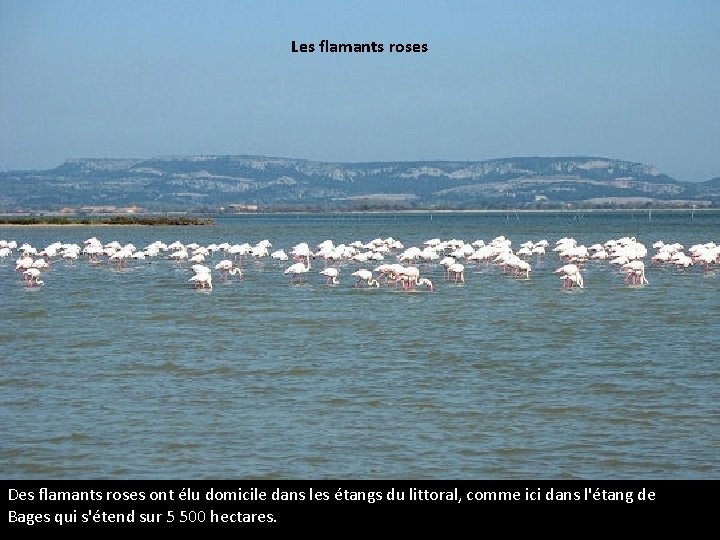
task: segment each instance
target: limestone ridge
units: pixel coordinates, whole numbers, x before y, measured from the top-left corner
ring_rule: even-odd
[[[406,208],[442,206],[457,208],[488,207],[532,207],[562,204],[604,204],[621,201],[665,203],[696,201],[698,205],[717,205],[720,201],[720,178],[702,182],[680,182],[645,164],[598,157],[517,157],[478,161],[437,161],[340,163],[245,155],[160,156],[152,159],[70,159],[54,169],[38,171],[8,171],[0,173],[0,210],[74,208],[91,205],[140,206],[150,210],[225,208],[229,205],[258,205],[264,207],[307,205],[332,209],[361,206]]]

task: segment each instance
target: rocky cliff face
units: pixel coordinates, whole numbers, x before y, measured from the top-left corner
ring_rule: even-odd
[[[571,203],[641,197],[653,201],[693,200],[720,201],[720,179],[697,183],[680,182],[645,164],[597,157],[522,157],[473,162],[432,161],[420,162],[337,163],[257,156],[181,156],[146,159],[71,159],[54,169],[42,171],[19,171],[0,173],[0,209],[53,209],[86,205],[137,205],[150,209],[187,209],[200,206],[218,208],[233,204],[287,205],[302,204],[336,208],[360,203],[377,205],[478,207],[483,205],[524,206],[548,203]]]

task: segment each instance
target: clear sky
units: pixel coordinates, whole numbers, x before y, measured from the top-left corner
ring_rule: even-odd
[[[72,157],[145,157],[191,154],[256,154],[328,161],[477,160],[516,156],[601,156],[648,163],[681,180],[705,180],[720,175],[720,0],[693,0],[362,1],[218,0],[0,0],[0,167],[7,169],[50,168]],[[292,53],[291,42],[318,44],[323,38],[335,43],[383,43],[383,53]],[[427,43],[427,53],[390,53],[389,43]]]

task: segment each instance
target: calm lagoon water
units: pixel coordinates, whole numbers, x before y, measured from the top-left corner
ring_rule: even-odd
[[[720,479],[720,269],[680,271],[648,264],[653,242],[720,243],[720,212],[657,212],[647,213],[251,215],[220,219],[208,227],[0,227],[0,238],[41,248],[55,241],[80,244],[89,237],[144,247],[155,240],[202,244],[271,241],[273,250],[332,239],[336,244],[392,236],[408,247],[432,238],[489,241],[502,234],[517,248],[522,242],[571,236],[584,245],[632,235],[648,247],[647,287],[627,287],[620,273],[605,262],[588,263],[584,289],[564,290],[554,271],[560,264],[555,253],[533,261],[531,280],[514,280],[493,267],[466,265],[466,283],[447,283],[438,264],[421,265],[422,274],[435,281],[434,292],[353,288],[352,270],[377,264],[342,263],[338,286],[326,286],[318,259],[302,285],[290,285],[283,271],[291,262],[244,260],[245,278],[222,281],[216,271],[212,291],[190,289],[188,267],[164,258],[131,262],[126,268],[56,260],[44,275],[44,285],[28,289],[14,270],[17,253],[0,262],[0,428],[0,475],[7,479],[326,479]],[[209,265],[226,257],[217,253]]]

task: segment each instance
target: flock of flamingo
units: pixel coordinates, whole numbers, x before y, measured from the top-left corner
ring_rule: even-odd
[[[420,246],[405,247],[400,241],[392,238],[377,238],[366,243],[359,240],[346,244],[326,240],[313,248],[303,241],[287,251],[282,249],[271,251],[272,245],[268,239],[254,244],[213,243],[206,246],[190,243],[154,241],[143,249],[116,241],[103,243],[95,237],[86,239],[82,245],[56,242],[39,249],[27,243],[19,245],[16,241],[0,240],[0,259],[17,256],[15,269],[22,273],[24,286],[35,287],[44,284],[43,275],[57,260],[74,261],[82,258],[92,265],[113,265],[124,267],[131,261],[165,258],[187,266],[192,274],[188,281],[192,288],[212,289],[214,274],[224,281],[233,276],[244,277],[243,262],[247,259],[262,260],[268,258],[281,263],[292,260],[284,270],[291,284],[304,283],[314,263],[322,268],[318,272],[329,286],[339,285],[341,271],[348,271],[355,280],[352,286],[366,288],[395,287],[407,291],[436,289],[433,280],[421,274],[439,266],[443,268],[443,281],[459,284],[465,283],[465,268],[471,265],[495,266],[503,273],[517,279],[530,279],[534,263],[550,255],[556,255],[559,266],[554,272],[560,280],[559,288],[585,288],[583,272],[589,261],[603,261],[616,268],[627,286],[641,286],[649,284],[645,273],[648,248],[633,237],[624,237],[586,246],[578,243],[575,238],[563,237],[552,245],[546,240],[524,242],[515,251],[511,241],[503,236],[499,236],[486,243],[483,239],[474,241],[429,239]],[[686,250],[682,244],[657,241],[651,247],[657,251],[650,258],[651,264],[673,266],[682,272],[695,265],[702,266],[706,272],[720,261],[720,246],[712,242],[693,245]]]

